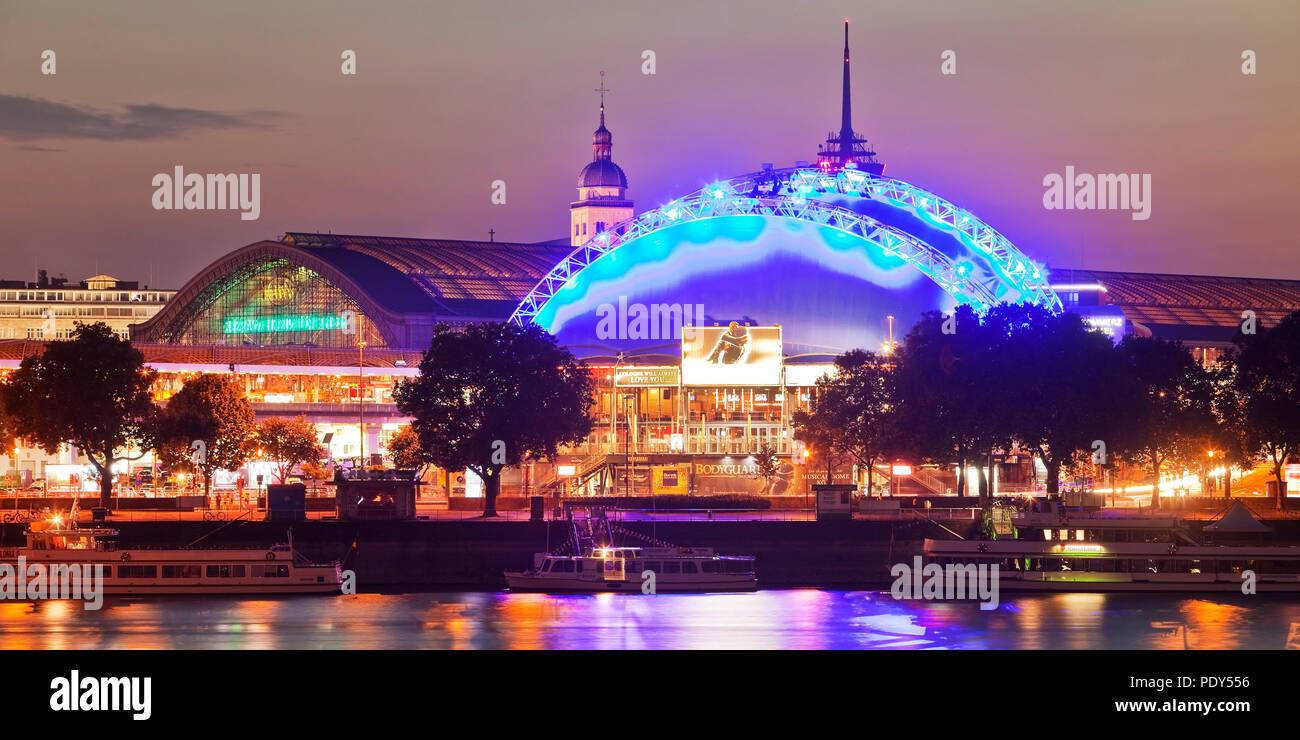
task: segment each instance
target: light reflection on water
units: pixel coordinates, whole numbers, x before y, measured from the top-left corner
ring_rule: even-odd
[[[799,589],[737,594],[643,595],[638,594],[554,595],[468,592],[303,596],[274,599],[227,597],[109,597],[101,611],[87,611],[76,601],[26,603],[0,602],[0,647],[7,649],[348,649],[447,648],[662,649],[666,648],[841,649],[1279,649],[1285,646],[1292,623],[1300,623],[1300,601],[1294,597],[1242,596],[1186,597],[1130,594],[1064,594],[1015,596],[992,611],[980,611],[976,602],[900,602],[881,592]]]

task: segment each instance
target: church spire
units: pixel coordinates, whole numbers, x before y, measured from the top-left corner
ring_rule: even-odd
[[[627,179],[621,167],[612,161],[612,133],[606,128],[605,111],[605,94],[609,92],[605,85],[605,72],[602,70],[600,87],[596,89],[600,96],[599,125],[592,138],[593,150],[592,161],[583,168],[577,179],[578,199],[570,204],[571,245],[579,246],[610,228],[633,217],[633,201],[626,199]]]
[[[610,160],[612,156],[612,133],[606,128],[605,115],[605,93],[609,92],[604,83],[605,72],[601,70],[601,85],[596,90],[600,95],[600,103],[599,126],[593,135],[593,161],[604,160]]]

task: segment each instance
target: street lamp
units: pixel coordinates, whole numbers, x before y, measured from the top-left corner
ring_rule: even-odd
[[[359,423],[359,433],[360,467],[365,468],[365,432],[364,409],[364,367],[363,363],[364,351],[366,344],[365,340],[360,340],[357,345],[358,347],[358,371],[359,385],[358,389]]]

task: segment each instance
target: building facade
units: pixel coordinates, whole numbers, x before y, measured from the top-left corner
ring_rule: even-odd
[[[122,338],[130,337],[129,326],[147,320],[157,313],[173,295],[175,291],[152,289],[135,282],[121,281],[108,275],[96,275],[73,285],[62,278],[42,278],[35,282],[0,280],[0,339],[58,340],[68,338],[78,322],[90,323],[101,322],[108,324]]]
[[[1182,340],[1207,364],[1228,346],[1248,310],[1266,327],[1300,306],[1300,282],[1045,269],[977,216],[936,194],[883,174],[884,166],[852,127],[846,27],[842,129],[829,137],[816,166],[763,170],[709,185],[655,209],[635,214],[623,169],[614,163],[603,98],[591,161],[580,172],[566,240],[514,243],[290,232],[225,254],[175,292],[138,290],[86,281],[82,287],[0,288],[0,310],[12,299],[17,311],[52,310],[106,309],[86,319],[116,319],[160,375],[154,394],[163,403],[197,373],[226,373],[240,382],[259,416],[303,416],[316,425],[335,463],[374,464],[387,454],[387,440],[407,421],[391,401],[395,384],[414,375],[436,325],[507,321],[542,326],[586,363],[596,382],[593,433],[559,460],[506,472],[503,492],[744,492],[800,496],[826,473],[810,469],[794,436],[791,417],[815,403],[817,380],[832,370],[834,356],[855,348],[889,351],[923,312],[1016,301],[1077,312],[1117,340],[1128,332]],[[0,371],[41,350],[26,334],[0,340]],[[472,496],[478,485],[469,471],[437,471],[435,491]],[[783,465],[775,481],[758,478],[754,455],[773,450]],[[1035,483],[1007,468],[1003,490]],[[932,493],[946,492],[943,478],[913,476]],[[867,471],[834,470],[835,482],[862,481]],[[30,338],[58,339],[66,328],[56,320],[51,333]],[[34,459],[13,462],[39,476]],[[238,473],[251,481],[262,461]]]

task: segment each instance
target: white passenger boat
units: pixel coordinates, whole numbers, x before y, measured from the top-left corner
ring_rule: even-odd
[[[509,589],[519,591],[568,592],[635,592],[640,593],[753,591],[757,589],[754,556],[718,556],[712,549],[668,546],[664,543],[651,547],[614,546],[614,529],[598,507],[592,514],[579,510],[570,512],[572,540],[569,552],[578,554],[535,553],[533,567],[524,571],[506,571],[505,576]],[[621,529],[625,535],[640,536]]]
[[[591,547],[583,556],[570,556],[536,553],[533,569],[520,572],[506,572],[505,577],[511,590],[557,592],[720,592],[757,590],[753,556],[719,556],[708,548]]]
[[[1012,540],[983,541],[927,539],[924,543],[925,562],[943,566],[973,564],[998,565],[1000,589],[1016,591],[1111,591],[1242,592],[1248,571],[1254,572],[1253,585],[1256,592],[1300,592],[1300,547],[1229,545],[1193,545],[1152,542],[1054,541]]]
[[[104,594],[283,594],[340,592],[342,575],[339,562],[313,563],[297,556],[290,545],[277,545],[266,548],[164,548],[120,547],[111,538],[119,533],[109,528],[84,528],[63,525],[60,520],[32,522],[26,530],[26,546],[16,548],[0,548],[0,563],[17,564],[21,557],[27,566],[102,566]]]

